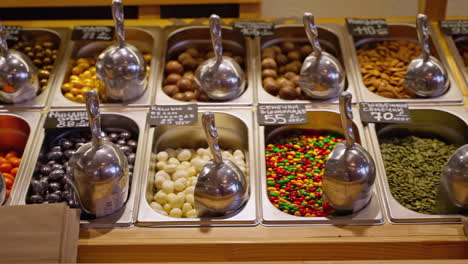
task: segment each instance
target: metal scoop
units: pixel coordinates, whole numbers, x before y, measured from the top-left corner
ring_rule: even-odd
[[[423,51],[423,54],[412,61],[408,67],[403,84],[417,95],[423,97],[434,97],[442,95],[449,87],[449,82],[445,68],[442,65],[435,57],[431,56],[429,46],[429,35],[427,23],[427,17],[423,14],[418,14],[416,23],[418,38]]]
[[[0,172],[0,206],[5,202],[6,198],[6,184],[2,174]]]
[[[210,16],[210,26],[211,38],[215,57],[209,59],[204,62],[196,69],[195,76],[195,80],[208,97],[214,100],[221,101],[225,101],[234,99],[240,96],[244,92],[246,84],[244,72],[238,63],[231,58],[222,55],[222,30],[219,16],[214,14]]]
[[[464,210],[468,210],[468,144],[461,147],[456,151],[452,155],[445,166],[443,170],[439,187],[440,189],[439,194],[442,190],[442,192],[448,196],[448,202],[449,202],[458,209]]]
[[[332,55],[326,52],[322,51],[318,38],[318,32],[314,20],[314,16],[310,13],[305,13],[303,19],[305,30],[308,38],[314,50],[304,61],[300,72],[299,85],[304,93],[314,99],[328,99],[336,97],[344,90],[345,81],[344,70],[340,62]]]
[[[0,81],[0,100],[5,103],[18,103],[30,100],[36,96],[39,89],[39,83],[37,74],[38,70],[31,60],[23,53],[16,51],[9,51],[8,48],[3,31],[3,27],[0,23]]]
[[[123,207],[128,195],[129,175],[128,161],[124,154],[111,142],[103,139],[99,107],[99,98],[96,92],[91,90],[86,93],[86,104],[92,136],[92,142],[87,143],[79,148],[69,161],[67,171],[67,181],[72,187],[78,199],[80,206],[85,212],[96,215],[98,217],[109,215]]]
[[[352,127],[352,121],[351,94],[347,92],[343,92],[339,98],[342,125],[345,133],[346,141],[337,144],[330,155],[326,164],[323,179],[323,191],[333,207],[339,211],[354,213],[365,207],[371,199],[371,188],[375,179],[375,165],[373,160],[367,150],[363,148],[360,144],[356,143]]]
[[[203,126],[211,152],[214,158],[206,163],[199,174],[194,193],[195,205],[199,217],[206,217],[231,215],[236,213],[241,210],[246,203],[249,196],[247,182],[245,176],[237,166],[232,162],[222,158],[218,142],[218,138],[217,129],[215,125],[214,114],[210,112],[205,112],[202,117]]]
[[[135,99],[141,96],[144,92],[146,88],[146,63],[142,54],[136,47],[125,42],[124,21],[123,5],[121,0],[112,0],[112,10],[118,43],[110,46],[99,55],[96,64],[96,74],[98,78],[104,82],[106,99],[110,102],[123,102]]]

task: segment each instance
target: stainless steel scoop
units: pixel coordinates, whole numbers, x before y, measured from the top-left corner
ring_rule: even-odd
[[[142,54],[136,47],[125,42],[124,21],[123,5],[121,0],[112,0],[112,10],[118,43],[111,45],[101,53],[98,57],[96,65],[96,74],[98,78],[104,82],[106,99],[110,102],[123,102],[135,99],[141,96],[144,92],[146,88],[146,63]]]
[[[215,57],[209,59],[204,62],[196,69],[195,76],[195,80],[202,90],[206,93],[208,97],[214,100],[223,101],[231,100],[237,98],[244,92],[246,84],[244,71],[236,61],[229,57],[222,55],[222,33],[220,17],[214,14],[210,16],[210,26],[211,38]]]
[[[16,51],[9,51],[5,38],[2,24],[0,23],[0,81],[0,99],[2,102],[11,104],[24,102],[30,100],[36,96],[39,89],[38,70],[31,60],[23,53]]]
[[[325,167],[323,179],[323,190],[326,197],[330,202],[333,208],[342,211],[353,213],[358,211],[365,207],[372,197],[371,188],[375,179],[375,165],[373,160],[368,151],[355,141],[352,125],[352,119],[351,94],[347,92],[343,92],[339,98],[342,125],[345,133],[346,141],[337,144],[330,155]]]
[[[86,144],[80,147],[68,162],[67,175],[66,179],[72,187],[78,199],[80,206],[85,212],[93,214],[99,217],[109,215],[123,207],[128,195],[129,177],[129,171],[127,158],[119,149],[119,148],[109,141],[103,140],[99,107],[99,98],[96,92],[91,90],[86,93],[86,104],[92,136],[92,142]]]
[[[314,50],[304,61],[300,72],[299,83],[302,91],[307,95],[315,99],[328,99],[336,97],[344,90],[345,81],[344,70],[340,62],[335,57],[328,53],[323,51],[318,39],[318,32],[314,20],[314,16],[310,13],[305,13],[303,19],[304,26],[308,38]]]
[[[416,23],[418,38],[423,51],[423,54],[412,61],[408,67],[403,85],[413,91],[417,95],[423,97],[434,97],[442,95],[449,87],[449,82],[446,71],[442,64],[434,57],[430,55],[429,40],[429,35],[427,23],[427,17],[423,14],[418,14]]]
[[[448,202],[450,202],[452,207],[454,206],[458,209],[464,210],[468,210],[468,144],[461,147],[456,151],[452,155],[445,166],[443,170],[440,182],[440,189],[439,193],[442,192],[448,196]]]
[[[6,184],[2,174],[0,172],[0,206],[5,202],[6,198]]]
[[[245,176],[237,166],[232,162],[222,158],[218,142],[218,138],[217,129],[215,125],[214,114],[210,112],[205,112],[202,117],[203,126],[211,152],[214,158],[206,163],[199,174],[194,193],[195,203],[195,207],[199,217],[225,216],[234,214],[241,210],[248,200],[249,195],[247,183]]]

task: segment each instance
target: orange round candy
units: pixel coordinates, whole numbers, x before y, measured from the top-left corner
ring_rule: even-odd
[[[10,163],[3,163],[1,164],[0,165],[0,172],[5,173],[9,173],[13,167]]]

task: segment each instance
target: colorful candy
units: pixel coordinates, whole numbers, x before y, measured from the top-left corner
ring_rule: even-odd
[[[336,144],[344,140],[343,138],[328,134],[321,134],[300,130],[302,131],[296,131],[288,137],[277,140],[267,145],[265,152],[266,160],[266,176],[268,197],[271,203],[280,210],[286,213],[297,216],[314,217],[322,217],[330,215],[333,211],[329,203],[323,201],[322,178],[327,159]]]

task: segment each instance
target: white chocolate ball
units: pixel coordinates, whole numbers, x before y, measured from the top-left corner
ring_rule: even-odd
[[[161,210],[157,211],[157,212],[163,215],[168,216],[168,213],[167,212],[163,210]]]
[[[180,162],[177,158],[173,157],[171,158],[169,158],[168,163],[168,164],[179,165],[180,163]]]
[[[193,208],[194,204],[194,195],[192,194],[187,194],[185,197],[186,202],[188,202]]]
[[[239,149],[238,149],[234,151],[233,155],[236,157],[243,159],[245,158],[243,151]]]
[[[162,185],[162,189],[164,192],[170,194],[168,193],[173,193],[174,191],[174,182],[171,181],[171,180],[168,180],[164,181]]]
[[[195,186],[197,182],[197,177],[190,177],[189,180],[189,186]]]
[[[170,175],[166,172],[163,170],[159,170],[161,171],[156,172],[155,177],[162,177],[167,180],[171,179],[170,178]]]
[[[174,183],[174,187],[175,191],[182,191],[186,188],[187,184],[187,182],[186,178],[178,178]]]
[[[150,205],[151,208],[157,211],[163,211],[163,208],[160,203],[156,202],[151,202]]]
[[[158,161],[164,161],[164,162],[168,160],[169,156],[169,155],[166,151],[162,151],[158,153],[157,153],[156,157]]]
[[[182,212],[181,209],[177,208],[174,208],[169,212],[169,216],[174,217],[180,218],[182,216]]]
[[[181,165],[185,166],[186,168],[190,168],[192,166],[190,162],[191,161],[186,160],[186,161],[181,162]]]
[[[167,167],[167,163],[164,161],[158,161],[156,164],[156,168],[159,170],[163,170],[166,165]]]
[[[163,210],[166,212],[168,212],[172,209],[170,204],[168,203],[167,203],[163,205]]]
[[[180,170],[184,171],[188,169],[188,167],[187,166],[183,164],[179,164],[178,166],[177,164],[176,171]]]
[[[168,154],[169,156],[169,158],[177,156],[176,155],[176,151],[174,149],[170,148],[169,148],[165,150]]]
[[[193,209],[191,210],[186,213],[186,217],[189,218],[194,218],[198,216],[196,211],[197,210]]]
[[[163,190],[159,190],[154,196],[153,198],[156,202],[160,204],[164,204],[168,201],[168,197],[167,192],[166,194]]]
[[[196,167],[190,166],[186,171],[188,175],[188,177],[198,176],[197,175],[197,170],[194,168]]]
[[[169,203],[174,199],[176,198],[176,194],[174,193],[169,193],[167,196],[167,202]]]
[[[174,173],[176,171],[177,165],[171,164],[167,164],[169,165],[164,166],[163,170],[167,173],[170,174]]]
[[[171,202],[170,200],[170,204],[172,208],[182,208],[182,207],[184,203],[184,199],[180,197],[178,197],[176,196]]]
[[[198,148],[196,151],[196,153],[200,156],[201,156],[205,153],[205,149],[203,148]]]
[[[183,149],[177,156],[178,160],[182,161],[186,161],[191,159],[192,153],[187,149]]]
[[[188,203],[184,203],[182,207],[182,211],[184,215],[185,214],[189,211],[193,209],[192,206]]]
[[[210,155],[203,155],[202,157],[203,165],[205,165],[205,163],[212,159],[212,156]],[[200,168],[200,172],[201,170],[203,168]]]
[[[194,194],[195,186],[190,186],[186,188],[184,192],[185,192],[186,195],[190,194]]]
[[[185,202],[185,192],[179,192],[179,194],[178,192],[176,196],[179,198],[183,199]]]
[[[187,178],[188,176],[188,175],[187,171],[183,170],[177,170],[172,176],[172,178],[174,181],[181,178]]]

